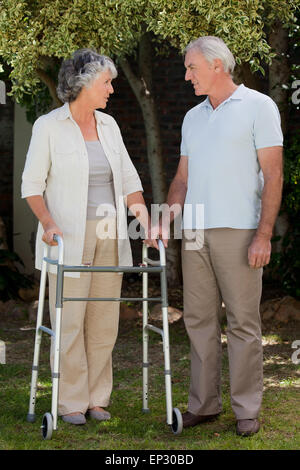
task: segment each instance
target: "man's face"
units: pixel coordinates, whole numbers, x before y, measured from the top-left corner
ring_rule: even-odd
[[[192,49],[186,53],[184,66],[186,67],[185,81],[189,81],[190,80],[194,87],[195,93],[197,96],[204,95],[209,95],[217,77],[216,70],[216,61],[209,63],[200,52],[195,49]]]

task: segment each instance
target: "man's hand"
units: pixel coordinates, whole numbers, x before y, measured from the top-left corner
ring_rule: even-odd
[[[165,229],[162,225],[162,223],[161,220],[158,224],[154,225],[152,225],[150,230],[149,231],[149,238],[154,239],[154,240],[161,239],[165,248],[167,248],[168,244],[169,234],[169,228],[165,227]]]
[[[160,223],[151,227],[148,232],[148,236],[146,240],[145,238],[144,244],[145,243],[149,246],[154,248],[159,249],[158,244],[158,239],[161,239],[165,248],[167,248],[168,244],[169,233],[168,230],[164,230],[162,227],[161,222]]]
[[[170,228],[169,224],[167,227],[166,225],[162,223],[162,220],[160,220],[159,224],[151,227],[151,233],[153,237],[158,238],[163,242],[165,248],[169,247],[168,246],[168,242],[170,237]]]
[[[271,246],[270,237],[262,235],[256,234],[253,239],[248,249],[248,257],[249,267],[257,269],[265,266],[270,262],[271,250]]]
[[[148,233],[148,237],[143,240],[143,244],[144,242],[148,247],[152,247],[157,249],[158,251],[159,249],[157,239],[158,238],[152,238],[152,235],[150,231]]]

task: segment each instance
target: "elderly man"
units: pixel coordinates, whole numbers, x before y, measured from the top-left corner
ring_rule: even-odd
[[[176,175],[170,187],[167,204],[181,206],[202,204],[204,208],[204,233],[203,244],[199,245],[200,236],[194,249],[186,249],[189,236],[184,236],[182,242],[182,260],[184,295],[184,319],[191,344],[191,379],[187,412],[183,414],[183,427],[189,427],[216,418],[221,411],[221,343],[220,314],[222,299],[226,306],[231,402],[237,422],[236,430],[238,435],[251,435],[257,432],[260,426],[258,421],[263,389],[262,348],[259,306],[261,296],[263,267],[270,261],[272,231],[280,205],[282,188],[282,136],[279,113],[275,104],[268,96],[241,85],[236,85],[232,78],[235,62],[233,55],[221,39],[208,36],[192,41],[185,50],[185,80],[191,81],[197,96],[207,95],[206,99],[188,112],[184,118],[182,130],[181,155]],[[184,228],[198,229],[193,219],[187,227],[184,217]]]

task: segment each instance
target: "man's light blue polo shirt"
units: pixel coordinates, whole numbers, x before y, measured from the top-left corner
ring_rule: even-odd
[[[194,206],[198,204],[204,204],[204,227],[196,226],[195,210],[192,221],[184,220],[184,228],[209,228],[226,227],[242,229],[250,229],[257,228],[260,219],[261,205],[261,195],[263,187],[263,179],[256,151],[260,148],[283,145],[283,138],[280,123],[280,116],[277,106],[270,97],[244,86],[240,85],[230,97],[219,105],[216,109],[212,108],[208,97],[201,103],[190,110],[185,116],[182,127],[181,156],[188,156],[188,186],[185,203]],[[188,212],[185,208],[185,217]]]

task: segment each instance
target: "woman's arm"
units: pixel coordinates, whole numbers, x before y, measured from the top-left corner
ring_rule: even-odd
[[[63,236],[61,231],[54,221],[49,212],[47,208],[44,200],[42,196],[38,195],[33,195],[35,196],[30,196],[26,198],[27,201],[31,209],[38,219],[43,226],[44,232],[42,239],[46,243],[51,246],[58,245],[53,239],[53,235],[55,234]]]
[[[45,116],[42,116],[35,121],[33,126],[31,139],[26,159],[25,166],[22,177],[22,198],[26,199],[31,209],[38,219],[44,228],[43,241],[52,246],[58,243],[52,240],[54,234],[62,235],[61,231],[52,218],[46,206],[43,196],[46,187],[46,183],[51,164],[49,141],[49,128]]]

